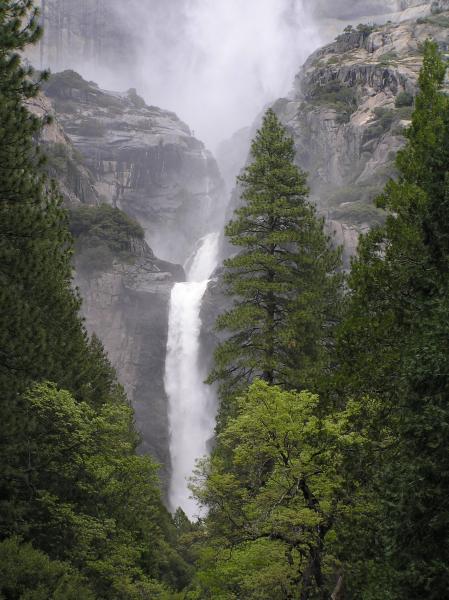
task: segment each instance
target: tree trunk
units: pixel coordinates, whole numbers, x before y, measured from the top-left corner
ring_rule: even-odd
[[[343,575],[340,575],[337,582],[336,586],[331,596],[331,600],[343,600],[344,596],[344,592],[343,588],[344,580]]]

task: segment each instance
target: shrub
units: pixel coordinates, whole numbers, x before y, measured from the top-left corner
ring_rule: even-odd
[[[449,17],[445,15],[441,15],[442,10],[441,12],[435,12],[432,16],[428,17],[424,17],[417,19],[417,24],[428,24],[438,26],[444,28],[449,28]]]
[[[409,107],[405,106],[398,109],[397,108],[396,114],[398,119],[401,120],[411,120],[412,115],[414,110],[413,107]]]
[[[345,85],[338,81],[330,81],[323,85],[319,84],[310,89],[308,95],[311,101],[319,105],[327,105],[335,109],[340,113],[339,122],[348,122],[352,114],[357,110],[358,102],[357,93],[355,89]]]
[[[382,66],[388,66],[393,62],[398,59],[398,56],[396,52],[392,51],[393,52],[388,52],[380,56],[379,64]]]
[[[395,104],[396,108],[407,107],[412,107],[414,102],[414,98],[413,95],[408,92],[404,91],[401,91],[396,97]]]
[[[342,43],[352,43],[351,45],[354,47],[358,47],[372,32],[376,31],[377,27],[375,24],[364,24],[360,23],[355,29],[352,25],[348,25],[344,30],[344,33],[337,36],[335,41]]]
[[[396,117],[396,111],[386,108],[377,108],[374,110],[375,120],[365,131],[363,135],[362,144],[366,143],[374,139],[379,138],[390,129]]]
[[[140,225],[122,211],[107,205],[102,205],[98,207],[83,206],[70,210],[70,230],[75,239],[76,257],[77,266],[87,270],[103,270],[111,266],[114,258],[118,258],[122,260],[128,260],[132,259],[133,240],[144,240],[144,231]]]
[[[373,203],[369,203],[361,201],[341,205],[332,212],[331,217],[357,225],[361,225],[367,223],[373,226],[381,224],[385,217],[383,211],[376,207]]]
[[[395,111],[391,109],[387,108],[383,108],[379,107],[374,109],[374,113],[376,118],[376,124],[381,127],[383,131],[387,131],[391,126],[395,118]]]
[[[95,596],[82,576],[70,565],[64,562],[52,561],[47,555],[28,544],[21,543],[18,538],[10,538],[0,542],[0,598],[16,599],[45,600],[95,600]]]
[[[62,99],[66,99],[72,97],[72,90],[76,90],[79,92],[87,93],[90,89],[89,83],[82,78],[79,74],[72,70],[68,70],[55,74],[50,77],[49,81],[44,84],[43,89],[50,97],[54,97]]]

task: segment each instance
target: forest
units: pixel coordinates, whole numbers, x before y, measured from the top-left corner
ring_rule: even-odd
[[[182,509],[168,511],[158,463],[139,451],[140,438],[132,405],[98,336],[88,334],[80,310],[82,299],[73,284],[73,255],[79,245],[88,245],[86,264],[112,264],[115,254],[129,261],[130,237],[144,238],[142,226],[115,207],[67,208],[56,180],[50,177],[45,149],[37,140],[48,119],[31,114],[25,103],[39,95],[50,74],[33,70],[23,58],[23,50],[38,43],[42,33],[40,13],[31,0],[2,0],[0,6],[0,599],[6,600],[399,600],[448,598],[449,581],[449,97],[446,91],[447,59],[430,39],[423,46],[418,95],[398,100],[414,107],[405,143],[395,156],[396,174],[374,201],[383,218],[361,237],[349,269],[343,269],[342,254],[310,196],[307,174],[295,164],[295,141],[270,107],[251,143],[250,160],[237,179],[240,201],[224,231],[232,251],[223,263],[223,285],[230,304],[215,323],[221,336],[206,383],[217,388],[219,403],[212,452],[198,459],[189,490],[204,513],[192,522]]]

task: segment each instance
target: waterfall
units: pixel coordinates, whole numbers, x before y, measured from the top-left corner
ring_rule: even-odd
[[[196,459],[201,457],[207,453],[207,442],[213,434],[215,423],[215,404],[210,387],[203,383],[205,375],[199,360],[201,320],[200,313],[202,299],[207,287],[208,279],[217,265],[219,241],[219,233],[210,233],[199,241],[197,248],[187,262],[187,282],[175,284],[171,294],[169,313],[169,324],[165,376],[165,387],[169,404],[170,450],[172,470],[169,492],[169,500],[173,510],[180,506],[191,519],[200,516],[199,508],[194,500],[189,497],[188,480],[193,471]]]

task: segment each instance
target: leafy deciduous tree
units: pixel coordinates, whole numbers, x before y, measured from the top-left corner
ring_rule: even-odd
[[[357,480],[344,475],[355,471],[354,464],[349,471],[347,465],[363,452],[368,453],[369,441],[364,430],[358,430],[354,425],[360,417],[362,403],[350,402],[344,411],[320,419],[318,397],[307,392],[287,392],[257,380],[238,401],[236,418],[230,418],[218,438],[218,444],[226,450],[231,459],[225,460],[217,453],[201,463],[192,487],[197,498],[210,510],[205,524],[209,540],[198,575],[198,584],[204,598],[302,599],[328,598],[338,579],[338,566],[333,551],[338,523],[351,508],[357,497]],[[378,411],[374,402],[372,412]]]

